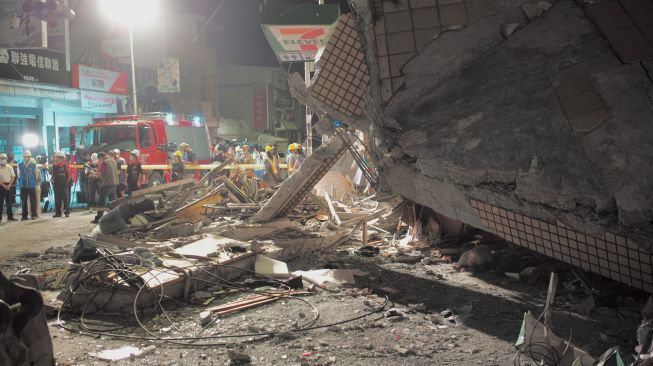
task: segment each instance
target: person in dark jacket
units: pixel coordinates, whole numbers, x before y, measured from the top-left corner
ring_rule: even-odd
[[[127,168],[127,186],[129,194],[139,189],[139,183],[143,174],[143,170],[141,164],[139,160],[140,155],[140,151],[135,149],[130,154],[130,160],[129,164]]]
[[[185,171],[185,168],[184,163],[182,160],[182,155],[183,155],[181,151],[176,151],[173,156],[173,160],[171,166],[172,181],[175,181],[183,179]]]
[[[55,207],[55,213],[53,217],[62,217],[62,205],[63,207],[63,212],[67,218],[70,214],[70,201],[69,199],[70,189],[69,185],[70,181],[70,174],[68,165],[65,160],[65,154],[61,152],[54,153],[55,160],[52,168],[51,177],[54,191]]]

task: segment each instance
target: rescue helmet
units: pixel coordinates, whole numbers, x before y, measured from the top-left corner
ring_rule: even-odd
[[[295,150],[297,149],[297,145],[296,143],[292,143],[288,146],[288,150],[293,151],[291,150]]]
[[[0,153],[0,159],[7,159],[7,154],[5,153]]]
[[[31,151],[29,150],[24,150],[23,155],[25,157],[31,157],[32,155]]]
[[[55,158],[56,157],[60,157],[65,158],[65,153],[62,152],[62,151],[58,151],[54,153]]]
[[[265,148],[265,152],[269,152],[273,150],[274,149],[272,145],[267,145]]]
[[[180,150],[176,150],[178,151],[175,151],[174,156],[176,157],[180,157],[180,159],[183,155],[183,154]]]
[[[131,151],[131,155],[133,155],[137,157],[137,159],[140,155],[140,151],[136,149],[135,149]]]
[[[187,143],[183,142],[179,145],[180,150],[181,149],[182,149],[189,146]]]
[[[111,151],[117,156],[121,155],[120,154],[120,150],[119,149],[115,149]]]

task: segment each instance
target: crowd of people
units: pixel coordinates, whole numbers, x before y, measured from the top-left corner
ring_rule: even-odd
[[[37,219],[41,213],[52,209],[54,213],[53,217],[69,217],[71,212],[71,198],[74,185],[78,181],[81,200],[87,203],[89,207],[104,207],[109,202],[139,189],[140,182],[143,175],[143,170],[139,160],[139,150],[131,150],[129,163],[120,157],[120,151],[117,149],[106,152],[86,153],[78,164],[83,165],[83,169],[73,167],[72,157],[61,152],[55,152],[49,165],[46,157],[38,156],[34,159],[30,150],[24,150],[22,159],[19,163],[10,155],[0,152],[0,212],[4,213],[6,208],[7,221],[16,221],[12,210],[16,202],[16,192],[20,194],[22,220]],[[50,193],[52,194],[55,203],[50,202]],[[0,223],[3,215],[0,214]]]
[[[38,156],[34,159],[30,150],[24,150],[21,162],[17,162],[12,155],[0,153],[0,223],[6,210],[7,221],[16,221],[13,211],[18,191],[22,207],[22,220],[37,219],[41,213],[52,209],[54,213],[53,217],[69,217],[71,212],[71,198],[75,184],[79,183],[78,202],[85,202],[89,208],[95,208],[99,211],[93,222],[97,223],[108,203],[140,189],[144,176],[139,150],[129,151],[129,162],[121,157],[121,150],[116,149],[103,152],[91,153],[86,151],[76,163],[70,155],[59,152],[53,153],[53,160],[49,165],[47,157]],[[236,180],[238,175],[247,173],[253,176],[253,169],[245,167],[249,165],[262,165],[264,169],[263,177],[269,185],[276,186],[285,179],[280,170],[280,155],[275,146],[269,145],[264,147],[243,143],[214,145],[211,152],[211,162],[223,162],[233,158],[235,163],[245,166],[235,170],[231,174]],[[187,164],[197,164],[197,159],[191,147],[186,143],[182,143],[174,153],[170,165],[171,180],[175,181],[197,175],[199,171],[185,168]],[[299,169],[306,157],[301,144],[294,143],[289,145],[286,155],[287,172],[288,176]],[[54,205],[49,200],[51,191],[54,198]]]
[[[262,147],[257,144],[251,145],[247,143],[235,144],[225,143],[212,146],[212,155],[211,160],[214,162],[223,162],[233,158],[236,164],[254,165],[262,165],[264,169],[264,177],[267,182],[272,185],[277,185],[282,182],[284,178],[279,167],[281,160],[276,146],[269,145]],[[288,176],[299,169],[299,168],[306,158],[306,154],[303,150],[302,145],[297,143],[293,143],[288,146],[286,156],[287,172]]]

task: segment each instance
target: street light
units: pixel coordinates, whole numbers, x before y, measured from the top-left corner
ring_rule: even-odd
[[[129,33],[129,41],[131,64],[132,94],[133,114],[137,116],[138,110],[136,84],[133,31],[134,25],[144,25],[150,23],[157,18],[159,10],[160,0],[101,0],[101,12],[112,21],[127,25]]]
[[[37,147],[39,144],[39,136],[33,133],[27,133],[23,135],[22,140],[24,147],[30,149]]]

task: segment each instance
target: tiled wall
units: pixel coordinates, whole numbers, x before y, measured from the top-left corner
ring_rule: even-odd
[[[365,91],[370,79],[369,70],[365,61],[364,54],[356,26],[356,18],[350,13],[340,17],[334,31],[317,62],[319,68],[317,74],[312,83],[310,89],[311,96],[329,105],[333,108],[349,116],[358,117],[363,114],[366,101]]]
[[[597,25],[619,57],[625,63],[629,63],[653,59],[653,3],[649,0],[619,0],[621,1],[595,3],[588,6],[587,11],[590,17]]]
[[[554,90],[572,129],[576,131],[586,132],[594,129],[609,116],[608,108],[604,104],[600,96],[594,88],[591,80],[585,75],[563,80],[554,84]]]
[[[627,238],[610,233],[597,237],[566,228],[560,224],[543,221],[476,200],[470,200],[471,205],[477,212],[483,225],[489,231],[513,243],[567,263],[649,292],[653,292],[652,259],[651,255]]]
[[[400,69],[409,59],[422,50],[433,37],[448,27],[469,24],[492,12],[494,8],[494,0],[409,0],[381,1],[377,0],[372,3],[376,21],[375,26],[375,31],[377,54],[381,84],[382,101],[387,101],[403,82]],[[378,14],[382,6],[382,14]]]

